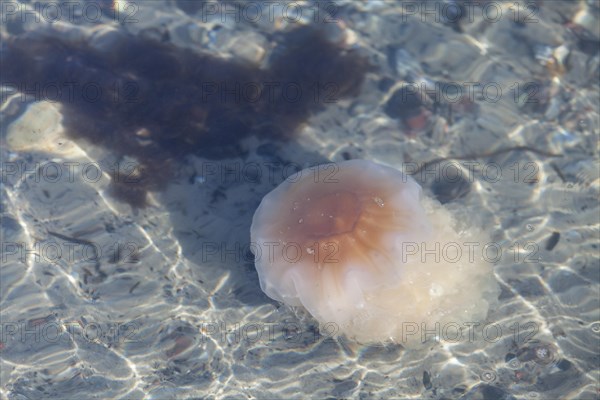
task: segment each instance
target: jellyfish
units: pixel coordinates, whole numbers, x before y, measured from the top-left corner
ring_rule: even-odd
[[[412,347],[425,343],[434,335],[438,340],[446,327],[452,326],[453,338],[460,328],[484,321],[490,307],[496,302],[499,290],[491,266],[485,259],[482,249],[490,240],[478,227],[460,228],[457,217],[439,202],[424,195],[421,187],[413,178],[394,168],[366,160],[350,160],[345,162],[325,164],[303,170],[291,176],[264,197],[254,215],[251,227],[251,244],[261,288],[269,297],[293,307],[303,307],[320,323],[335,327],[335,336],[343,335],[359,342],[368,343],[389,341]]]

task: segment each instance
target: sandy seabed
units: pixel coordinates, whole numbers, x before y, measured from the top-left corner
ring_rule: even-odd
[[[457,23],[449,2],[334,1],[336,30],[348,47],[358,48],[375,68],[367,73],[358,96],[331,103],[309,117],[292,139],[280,142],[250,135],[239,142],[240,154],[218,159],[190,155],[171,164],[172,175],[163,189],[149,192],[147,208],[134,208],[111,194],[111,170],[135,177],[135,158],[117,157],[112,150],[64,134],[59,103],[47,101],[43,89],[32,99],[4,86],[2,93],[2,266],[0,278],[0,393],[8,399],[45,398],[265,398],[592,399],[599,397],[598,345],[600,340],[599,267],[599,55],[598,9],[593,1],[545,2],[533,10],[520,3],[485,2],[487,7],[469,5]],[[355,158],[374,160],[411,173],[429,195],[463,217],[466,225],[478,225],[500,249],[500,255],[491,254],[495,278],[502,289],[497,304],[484,321],[424,327],[406,320],[406,328],[431,339],[423,349],[405,350],[401,345],[388,343],[365,345],[336,336],[336,324],[318,323],[304,311],[283,306],[263,295],[248,247],[251,218],[264,195],[300,167]],[[204,9],[183,1],[123,2],[120,16],[93,21],[89,15],[49,25],[49,2],[17,3],[5,15],[32,9],[41,15],[39,20],[10,17],[1,26],[2,39],[41,31],[67,42],[110,28],[165,40],[176,46],[261,65],[269,54],[271,37],[297,23],[291,8],[324,10],[311,2],[293,2],[287,11],[274,7],[272,19],[236,2]],[[110,2],[100,1],[93,5],[110,8]]]

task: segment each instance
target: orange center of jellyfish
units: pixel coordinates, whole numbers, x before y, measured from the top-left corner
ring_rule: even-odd
[[[370,180],[358,173],[354,174],[340,174],[337,178],[339,182],[312,182],[308,180],[295,183],[285,195],[289,211],[274,223],[273,227],[278,231],[272,235],[279,238],[288,248],[296,248],[304,265],[312,265],[320,269],[327,268],[329,272],[341,271],[348,266],[364,265],[368,268],[386,258],[387,242],[383,237],[406,229],[411,218],[398,208],[386,203],[389,192],[398,189],[393,185],[389,185],[386,180]],[[294,253],[291,249],[287,257],[294,260]],[[374,262],[373,257],[379,257]],[[393,262],[386,259],[386,263]]]
[[[300,212],[299,223],[302,224],[301,230],[310,236],[316,239],[335,236],[353,231],[360,216],[361,212],[361,203],[355,194],[344,191],[340,191],[312,199],[306,201]]]

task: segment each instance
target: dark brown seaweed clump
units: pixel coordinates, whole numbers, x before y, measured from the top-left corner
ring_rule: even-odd
[[[30,33],[2,40],[2,83],[25,93],[56,84],[63,90],[61,96],[55,99],[61,104],[64,127],[71,138],[83,138],[108,149],[119,157],[132,157],[140,165],[131,179],[113,179],[114,194],[136,207],[145,206],[146,191],[163,189],[171,176],[169,166],[190,153],[215,159],[240,155],[239,140],[253,134],[282,140],[291,138],[301,124],[327,104],[358,93],[368,67],[366,59],[327,40],[322,29],[317,26],[300,26],[281,35],[267,69],[182,48],[141,35],[119,34],[107,52],[91,47],[87,42],[74,43],[37,33]]]

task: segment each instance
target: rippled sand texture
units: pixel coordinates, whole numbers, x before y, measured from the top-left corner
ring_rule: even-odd
[[[466,17],[455,23],[448,5],[464,4],[460,1],[417,3],[338,1],[329,39],[360,49],[372,65],[358,97],[337,101],[315,112],[290,141],[274,141],[249,135],[237,144],[239,153],[215,160],[193,155],[170,161],[167,185],[148,194],[148,206],[134,208],[113,196],[114,176],[136,177],[135,161],[63,130],[60,103],[37,102],[3,86],[1,107],[2,211],[2,267],[0,277],[0,394],[8,399],[41,398],[266,398],[591,399],[599,397],[598,345],[600,340],[599,195],[599,10],[595,1],[543,2],[540,9],[528,10],[525,3],[480,1],[488,7],[466,5]],[[306,313],[281,306],[262,294],[248,244],[251,218],[262,197],[298,167],[363,157],[409,172],[432,195],[464,219],[488,232],[501,254],[489,253],[502,290],[497,308],[473,330],[469,340],[432,342],[422,351],[389,344],[364,346],[347,340],[330,340],[332,326],[319,327]],[[223,22],[218,8],[215,15],[188,2],[167,0],[130,4],[120,0],[121,20],[105,17],[100,24],[82,16],[48,25],[49,16],[21,21],[19,14],[2,19],[2,40],[38,31],[70,44],[87,38],[93,46],[109,46],[111,28],[259,66],[264,65],[277,35],[291,26],[282,18],[231,18]],[[12,3],[17,11],[35,8],[41,13],[49,1],[28,4]],[[93,4],[110,9],[109,0]],[[139,131],[141,144],[149,132]]]

